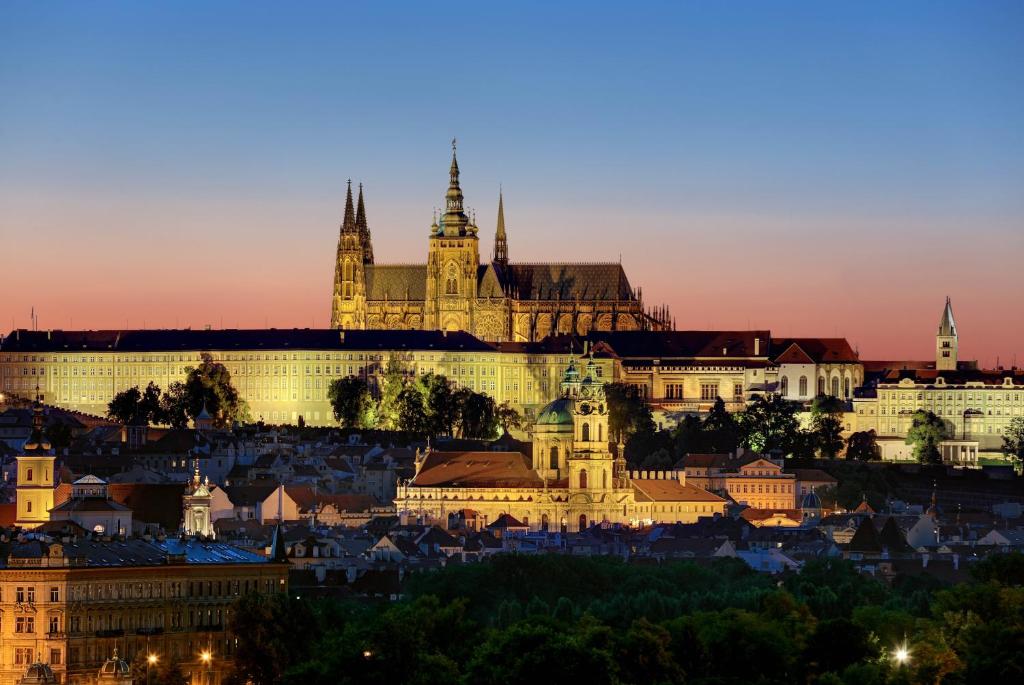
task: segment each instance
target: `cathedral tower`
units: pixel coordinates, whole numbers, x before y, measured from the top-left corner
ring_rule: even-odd
[[[957,370],[958,348],[958,337],[950,300],[947,295],[945,306],[936,336],[936,370]]]
[[[477,296],[479,257],[479,243],[477,227],[464,211],[463,195],[459,182],[459,169],[456,156],[456,147],[453,139],[452,144],[453,153],[450,169],[450,182],[446,195],[446,207],[438,225],[437,221],[431,226],[426,279],[426,298],[424,310],[424,329],[473,331],[473,305]]]
[[[354,207],[350,180],[347,191],[345,211],[338,242],[331,319],[331,327],[344,329],[357,328],[365,328],[366,316],[366,282],[364,265],[373,263],[372,247],[366,217],[361,183],[359,189],[358,214]]]

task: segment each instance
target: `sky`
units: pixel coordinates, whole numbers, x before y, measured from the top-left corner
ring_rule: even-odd
[[[432,209],[443,204],[452,137],[456,137],[466,203],[477,212],[483,257],[491,251],[499,189],[503,187],[510,256],[513,261],[619,261],[647,303],[668,303],[680,329],[768,328],[777,336],[846,336],[866,359],[929,359],[945,297],[952,297],[963,358],[1024,366],[1024,3],[1012,2],[782,2],[516,3],[6,2],[0,8],[0,329],[29,326],[33,306],[42,328],[327,326],[334,260],[347,179],[363,183],[377,262],[424,262]]]

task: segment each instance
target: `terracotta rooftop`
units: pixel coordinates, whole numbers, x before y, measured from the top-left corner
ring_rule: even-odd
[[[543,481],[531,468],[525,455],[515,452],[490,452],[480,451],[458,452],[441,452],[435,451],[428,454],[420,471],[413,480],[413,484],[419,486],[454,486],[477,487],[516,486],[523,487],[543,487]]]

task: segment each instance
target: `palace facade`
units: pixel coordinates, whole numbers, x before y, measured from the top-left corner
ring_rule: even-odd
[[[599,523],[639,525],[660,522],[695,522],[698,518],[725,514],[726,500],[686,482],[685,472],[627,472],[621,444],[616,457],[609,452],[608,407],[595,362],[589,358],[582,376],[572,361],[564,374],[560,396],[541,410],[533,427],[532,458],[517,452],[429,452],[417,455],[415,477],[399,484],[395,502],[398,512],[404,519],[447,526],[460,516],[482,520],[485,525],[506,515],[526,529],[544,531],[580,531]]]
[[[948,462],[976,465],[979,451],[1001,451],[1002,437],[1013,418],[1024,416],[1024,368],[979,369],[976,363],[960,361],[958,357],[958,335],[950,300],[947,298],[935,339],[935,362],[867,362],[874,370],[870,380],[854,400],[856,430],[875,430],[886,457],[890,452],[885,445],[893,443],[892,458],[909,458],[909,447],[902,446],[917,410],[932,411],[946,423],[948,439],[940,449]]]
[[[536,341],[554,333],[586,335],[591,330],[659,330],[672,328],[667,308],[648,310],[644,307],[640,290],[632,288],[621,263],[516,263],[510,261],[502,198],[500,194],[492,258],[481,264],[478,229],[474,218],[466,214],[459,178],[459,169],[453,145],[450,182],[445,198],[445,212],[430,225],[426,264],[376,264],[361,189],[354,207],[350,184],[338,242],[331,312],[331,327],[343,329],[409,329],[465,331],[485,341]]]

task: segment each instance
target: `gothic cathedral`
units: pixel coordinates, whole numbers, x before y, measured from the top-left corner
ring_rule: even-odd
[[[632,289],[620,263],[509,263],[503,201],[500,194],[492,260],[481,265],[477,225],[465,210],[454,143],[444,214],[434,220],[430,229],[427,263],[414,265],[375,264],[361,184],[354,208],[350,182],[338,244],[332,303],[331,327],[343,329],[387,329],[464,330],[486,341],[535,341],[555,333],[584,335],[592,330],[663,330],[672,327],[667,308],[644,309],[640,290]]]

